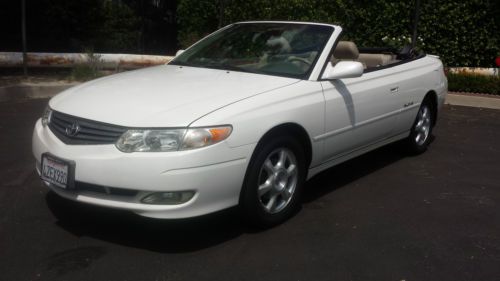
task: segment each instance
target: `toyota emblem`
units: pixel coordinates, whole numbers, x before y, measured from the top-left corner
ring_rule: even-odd
[[[79,133],[80,127],[79,125],[76,121],[69,125],[65,128],[66,135],[69,136],[74,136]]]

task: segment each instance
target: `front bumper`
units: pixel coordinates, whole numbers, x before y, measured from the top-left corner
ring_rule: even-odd
[[[38,120],[35,126],[32,142],[33,153],[36,159],[38,172],[42,153],[48,152],[57,157],[75,161],[75,181],[88,185],[105,187],[104,190],[119,189],[137,191],[134,196],[123,196],[110,193],[95,192],[91,190],[66,190],[46,183],[52,190],[63,197],[77,201],[107,207],[129,210],[143,216],[159,218],[184,218],[202,215],[237,205],[247,165],[253,151],[255,144],[231,148],[224,142],[204,148],[188,151],[141,153],[122,153],[113,145],[67,145],[62,142],[46,127]],[[189,201],[179,205],[156,205],[144,204],[139,201],[145,196],[153,192],[179,191],[194,190],[197,194]]]

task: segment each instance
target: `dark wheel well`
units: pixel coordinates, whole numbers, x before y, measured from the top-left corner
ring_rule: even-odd
[[[306,159],[306,167],[308,168],[311,162],[312,158],[312,147],[310,139],[308,134],[305,129],[301,126],[297,124],[293,123],[285,123],[272,128],[262,137],[257,145],[256,149],[264,143],[267,139],[277,136],[286,135],[290,135],[296,137],[301,144],[304,150],[304,154]]]
[[[239,209],[252,225],[266,228],[281,223],[299,210],[301,202],[301,195],[302,186],[307,176],[307,171],[311,161],[312,153],[311,143],[308,134],[302,126],[294,123],[285,123],[271,129],[265,133],[256,146],[249,163],[247,169],[239,198]],[[293,159],[296,159],[294,191],[292,196],[283,209],[276,213],[270,213],[266,212],[262,202],[262,195],[259,195],[259,189],[262,184],[261,177],[262,169],[266,169],[264,162],[269,161],[274,168],[274,166],[269,157],[275,153],[276,150],[289,150]],[[269,186],[279,191],[279,186],[275,181],[278,173],[283,173],[278,170],[285,168],[286,161],[271,172],[274,176],[268,178],[265,182],[270,182]],[[277,194],[274,198],[278,198],[282,195]]]
[[[429,91],[424,98],[423,102],[429,102],[431,106],[432,113],[434,118],[432,119],[433,123],[432,125],[435,126],[437,118],[438,111],[437,110],[438,102],[438,98],[436,92],[432,91]]]
[[[267,131],[259,141],[255,148],[251,158],[248,165],[247,170],[245,174],[244,182],[248,181],[247,180],[249,170],[252,166],[256,156],[256,152],[260,150],[270,139],[281,136],[290,136],[296,137],[300,144],[303,149],[305,161],[306,161],[305,166],[306,167],[305,176],[307,179],[307,171],[311,162],[312,158],[312,146],[310,141],[309,136],[306,131],[303,127],[295,123],[285,123],[274,127]],[[243,195],[243,189],[240,193],[240,203]]]

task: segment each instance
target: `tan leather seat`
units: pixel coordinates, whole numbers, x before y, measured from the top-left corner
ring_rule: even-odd
[[[393,60],[393,56],[392,56],[388,54],[367,54],[361,53],[363,54],[359,54],[358,60],[368,67],[369,68],[382,66],[387,65]]]
[[[390,64],[395,62],[395,56],[388,54],[370,54],[364,53],[360,54],[358,49],[355,43],[351,41],[339,41],[335,49],[331,58],[332,65],[334,65],[340,61],[358,61],[362,63],[365,69],[378,67]]]
[[[359,56],[359,51],[355,43],[350,41],[339,41],[333,53],[333,55],[331,59],[332,64],[334,65],[339,61],[344,60],[357,61]]]

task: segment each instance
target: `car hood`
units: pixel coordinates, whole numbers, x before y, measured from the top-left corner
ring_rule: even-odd
[[[80,117],[107,123],[130,127],[178,127],[187,126],[198,118],[227,105],[249,97],[263,93],[295,83],[301,80],[296,79],[240,72],[212,69],[170,65],[163,65],[134,71],[126,72],[91,81],[69,89],[56,96],[48,103],[53,110]]]

